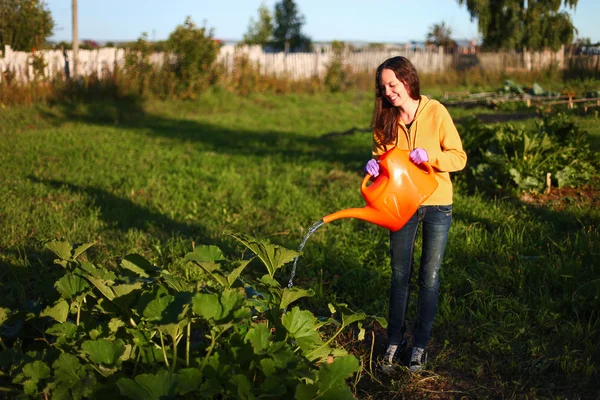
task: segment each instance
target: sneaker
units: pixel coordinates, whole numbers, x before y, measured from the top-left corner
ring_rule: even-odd
[[[427,361],[427,353],[425,349],[421,347],[413,347],[409,366],[409,370],[413,373],[419,372],[423,370],[423,368]]]
[[[388,374],[394,370],[394,364],[398,363],[403,353],[406,349],[408,344],[406,340],[404,340],[398,345],[389,345],[384,356],[381,368],[382,368],[383,372]]]

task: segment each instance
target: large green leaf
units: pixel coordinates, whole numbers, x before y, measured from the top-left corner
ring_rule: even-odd
[[[127,378],[122,378],[117,381],[117,385],[122,395],[135,400],[165,400],[177,398],[178,374],[173,374],[162,368],[157,374],[142,374],[135,377],[135,381]]]
[[[80,245],[73,250],[73,253],[72,258],[75,259],[89,248],[94,245],[93,241],[92,243],[85,243]]]
[[[220,261],[224,261],[226,260],[221,250],[217,246],[209,245],[202,245],[194,248],[193,252],[188,253],[185,257],[185,261],[207,262],[211,262],[215,263]]]
[[[281,299],[280,306],[279,304],[280,309],[285,309],[293,302],[301,298],[305,297],[309,297],[314,295],[314,291],[311,289],[306,290],[297,288],[284,288]]]
[[[164,292],[162,293],[156,293],[154,299],[149,302],[145,308],[143,312],[143,316],[152,322],[167,321],[172,322],[176,319],[176,315],[168,315],[169,307],[173,301],[174,301],[175,297]]]
[[[23,375],[31,379],[31,380],[38,381],[42,379],[46,379],[50,377],[50,368],[42,361],[37,360],[27,364],[23,368]]]
[[[246,313],[248,307],[243,307],[245,300],[244,294],[236,289],[226,289],[217,294],[209,294],[199,293],[194,296],[192,300],[192,308],[193,312],[208,320],[212,319],[217,322],[223,322],[231,319],[236,316],[241,317]]]
[[[56,381],[53,385],[54,387],[51,398],[56,399],[78,399],[89,398],[95,389],[96,381],[95,375],[87,372],[86,367],[80,364],[79,360],[76,356],[63,352],[53,364],[54,374]]]
[[[149,321],[155,324],[159,324],[163,325],[170,324],[177,324],[185,317],[191,300],[191,294],[185,292],[174,295],[170,295],[162,286],[157,292],[153,294],[154,297],[148,302],[143,310],[142,315]]]
[[[86,279],[93,285],[104,295],[107,299],[112,301],[115,297],[115,295],[110,285],[110,282],[108,282],[100,278],[94,276],[88,275],[87,274]]]
[[[66,322],[69,312],[69,305],[66,300],[60,299],[54,306],[50,306],[45,309],[40,313],[40,317],[50,317],[57,321],[61,323]]]
[[[44,379],[48,379],[50,376],[50,368],[44,363],[42,361],[36,360],[24,366],[21,373],[14,378],[13,383],[15,383],[23,385],[23,392],[27,395],[35,397],[39,397],[41,389],[38,387],[39,382]]]
[[[192,303],[192,309],[194,313],[208,320],[212,319],[215,320],[220,319],[223,313],[218,294],[209,294],[199,293],[193,296]]]
[[[276,245],[264,240],[260,240],[240,233],[227,232],[231,236],[243,244],[258,256],[267,268],[268,272],[271,277],[274,277],[275,272],[284,265],[302,253]]]
[[[54,240],[49,242],[45,244],[45,247],[51,251],[61,259],[66,261],[71,260],[71,252],[73,248],[68,242],[64,241],[58,241]]]
[[[256,354],[262,354],[264,350],[268,348],[271,342],[271,334],[269,329],[266,324],[261,323],[256,325],[249,329],[244,340],[251,343]]]
[[[74,337],[77,331],[77,327],[74,323],[68,322],[59,323],[55,324],[46,330],[47,334],[59,337],[63,337],[70,339]]]
[[[120,338],[113,342],[105,339],[99,339],[94,341],[89,340],[82,343],[81,348],[84,354],[88,355],[91,361],[95,363],[110,366],[118,365],[120,362],[120,358],[126,349],[124,343]]]
[[[352,356],[346,356],[348,357],[336,358],[332,364],[328,364],[324,363],[320,368],[318,378],[318,391],[320,398],[327,399],[354,399],[354,397],[346,384],[345,379],[361,369],[358,360]]]
[[[194,285],[188,282],[183,278],[171,275],[168,271],[161,271],[161,277],[164,281],[167,286],[174,290],[178,292],[186,292],[184,291],[190,292],[194,290]]]
[[[293,309],[285,314],[282,319],[282,323],[288,332],[288,333],[296,342],[303,352],[307,353],[323,344],[319,334],[315,329],[315,327],[317,320],[311,312],[303,310],[295,306]]]
[[[111,288],[113,292],[115,297],[112,301],[116,304],[123,310],[129,310],[130,306],[136,299],[140,292],[143,285],[142,282],[139,281],[132,284],[125,284],[113,285]]]
[[[152,264],[148,260],[142,256],[138,254],[129,254],[122,259],[120,265],[124,268],[131,271],[137,275],[141,277],[146,278],[150,276],[147,274],[153,272],[154,268]]]
[[[117,279],[115,273],[101,266],[97,267],[93,264],[89,262],[81,262],[79,266],[80,269],[86,272],[93,277],[98,278],[104,281],[107,281],[111,283]]]
[[[270,346],[266,349],[268,354],[269,354],[274,362],[276,367],[282,369],[286,368],[289,364],[295,362],[295,358],[296,356],[291,346],[287,343],[283,341],[275,341],[270,344]]]
[[[85,280],[79,276],[72,274],[70,272],[66,274],[55,283],[55,287],[64,298],[69,299],[73,298],[87,290],[89,286]]]

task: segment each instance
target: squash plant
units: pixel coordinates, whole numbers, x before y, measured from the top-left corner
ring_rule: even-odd
[[[468,156],[466,174],[462,179],[459,173],[456,178],[471,189],[492,193],[519,193],[523,191],[540,192],[546,188],[546,177],[549,172],[553,178],[552,185],[560,187],[581,185],[589,182],[597,174],[598,160],[589,145],[587,132],[574,123],[569,116],[562,112],[536,121],[534,129],[517,126],[510,123],[490,125],[485,125],[474,117],[465,121],[460,127],[463,144]]]
[[[312,290],[282,287],[275,278],[280,268],[298,256],[298,252],[241,234],[230,234],[255,254],[251,260],[228,260],[217,246],[197,246],[184,259],[203,271],[206,279],[198,281],[175,275],[154,265],[139,254],[129,254],[118,261],[117,268],[110,268],[83,260],[81,256],[92,244],[74,247],[66,242],[51,241],[45,246],[57,256],[55,263],[65,271],[55,283],[57,298],[38,311],[0,309],[0,361],[2,389],[19,398],[49,397],[55,399],[106,398],[155,399],[184,398],[231,398],[250,399],[262,397],[308,399],[317,398],[345,399],[354,398],[345,380],[361,369],[358,360],[343,349],[334,346],[335,337],[351,324],[360,324],[367,316],[351,312],[345,305],[330,305],[332,317],[319,318],[297,306],[287,309],[295,301],[313,294]],[[266,273],[255,278],[247,277],[245,270],[261,264],[266,268]],[[326,338],[323,332],[326,326],[332,334]]]

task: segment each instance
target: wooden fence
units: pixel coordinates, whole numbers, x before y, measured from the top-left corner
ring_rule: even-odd
[[[487,70],[529,70],[542,69],[554,65],[559,69],[576,67],[597,70],[599,56],[577,56],[577,59],[565,59],[564,51],[554,52],[527,52],[459,54],[445,54],[442,48],[411,49],[400,45],[397,49],[373,52],[348,52],[343,54],[343,62],[346,67],[355,72],[362,71],[372,71],[385,59],[395,56],[404,56],[411,60],[419,72],[426,73],[444,72],[453,69],[462,69],[477,67]],[[292,53],[264,53],[260,46],[243,46],[239,47],[228,45],[222,47],[217,59],[229,72],[236,68],[236,58],[243,54],[266,75],[288,76],[293,79],[303,79],[315,76],[323,77],[334,58],[334,52]],[[94,50],[79,50],[78,72],[84,75],[96,74],[101,77],[104,72],[113,72],[115,65],[124,67],[126,50],[119,48],[102,48]],[[33,53],[12,51],[7,45],[0,59],[0,82],[8,74],[18,81],[25,82],[34,79]],[[72,71],[73,51],[44,50],[36,53],[44,58],[46,65],[43,71],[43,77],[49,79],[59,77],[65,79],[68,62]],[[164,61],[164,53],[153,53],[149,61],[160,67]]]

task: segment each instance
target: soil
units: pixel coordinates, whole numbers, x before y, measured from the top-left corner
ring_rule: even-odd
[[[552,188],[549,193],[539,194],[525,193],[521,195],[520,200],[527,204],[543,207],[548,207],[555,211],[562,211],[567,205],[576,203],[582,205],[596,207],[600,207],[600,188],[596,185],[587,185],[579,188]]]

